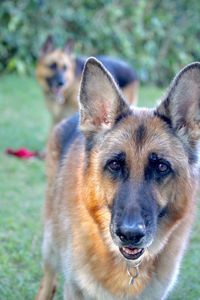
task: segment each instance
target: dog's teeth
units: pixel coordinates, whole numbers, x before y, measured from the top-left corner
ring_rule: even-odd
[[[136,249],[138,248],[133,249],[127,248],[123,248],[124,252],[126,252],[128,254],[134,255],[140,252],[142,250],[140,249]]]

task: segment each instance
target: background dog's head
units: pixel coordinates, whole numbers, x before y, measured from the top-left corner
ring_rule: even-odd
[[[98,226],[102,235],[110,248],[130,261],[136,261],[146,255],[153,255],[158,254],[176,226],[180,222],[190,213],[190,206],[194,188],[193,182],[198,163],[198,153],[197,149],[200,137],[200,105],[199,101],[200,89],[200,63],[194,63],[183,69],[173,81],[165,98],[156,109],[129,108],[111,76],[96,59],[92,58],[87,61],[83,74],[80,93],[80,127],[86,138],[86,155],[87,161],[85,171],[85,204],[95,222]]]
[[[36,76],[38,81],[42,87],[45,93],[47,93],[53,99],[58,102],[62,103],[64,100],[64,93],[66,89],[70,87],[73,82],[74,78],[74,69],[75,69],[73,56],[74,42],[73,40],[69,39],[66,43],[63,49],[55,48],[54,42],[52,37],[48,36],[42,48],[39,60],[37,64],[36,71]]]

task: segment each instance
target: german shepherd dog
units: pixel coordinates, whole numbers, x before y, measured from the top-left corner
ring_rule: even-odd
[[[36,300],[52,300],[55,289],[56,273],[59,269],[64,273],[64,296],[66,300],[109,300],[124,299],[129,300],[138,299],[155,300],[166,299],[175,282],[191,229],[195,207],[195,197],[197,189],[199,164],[198,155],[200,136],[200,63],[194,63],[187,66],[176,76],[162,102],[154,109],[129,107],[111,75],[96,58],[89,58],[86,63],[83,73],[79,97],[80,107],[80,114],[62,122],[55,129],[49,142],[48,155],[48,188],[45,209],[45,216],[43,250],[44,260],[44,275]]]
[[[80,84],[80,80],[86,58],[78,57],[75,58],[73,54],[74,44],[73,40],[69,39],[66,43],[63,49],[55,48],[53,38],[49,36],[42,47],[40,57],[36,67],[36,76],[44,92],[47,108],[51,115],[53,120],[53,125],[54,125],[73,112],[77,110],[78,106],[78,92]],[[121,88],[129,104],[136,104],[138,96],[138,82],[135,71],[125,62],[119,59],[103,56],[99,56],[98,58],[111,73]]]

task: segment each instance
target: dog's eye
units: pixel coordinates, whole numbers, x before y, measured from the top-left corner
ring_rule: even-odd
[[[107,175],[111,175],[113,179],[125,179],[128,175],[128,169],[126,165],[125,157],[125,153],[123,152],[119,152],[121,153],[116,153],[112,158],[108,159],[104,167],[104,170],[109,174]]]
[[[160,178],[164,177],[171,173],[172,169],[170,163],[166,160],[162,158],[158,157],[159,156],[155,153],[152,153],[150,156],[150,164],[148,170],[149,171],[145,174],[150,174],[150,169],[155,173],[151,173],[154,174],[155,178],[159,179]]]
[[[116,160],[113,160],[109,162],[107,166],[110,171],[113,172],[114,171],[115,172],[119,172],[121,169],[121,163],[120,162]]]
[[[172,169],[171,170],[171,166],[169,162],[163,159],[158,159],[155,163],[155,167],[156,171],[159,176],[165,176],[171,173]]]
[[[66,71],[67,69],[67,65],[63,65],[63,71]]]
[[[168,166],[169,165],[163,162],[159,162],[157,165],[157,170],[159,173],[166,174],[170,171],[170,167]]]
[[[53,62],[55,63],[50,64],[49,66],[51,70],[56,70],[57,68],[57,63]]]

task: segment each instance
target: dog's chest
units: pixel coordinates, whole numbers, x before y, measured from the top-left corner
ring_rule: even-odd
[[[83,300],[148,300],[152,299],[157,300],[162,300],[159,298],[151,298],[152,292],[150,288],[145,289],[143,293],[139,297],[129,296],[125,295],[121,297],[117,297],[110,294],[95,278],[90,272],[90,268],[86,266],[79,270],[73,270],[73,267],[69,269],[70,268],[64,268],[69,270],[68,274],[65,271],[65,290],[68,296],[70,295],[72,299]],[[127,280],[127,294],[129,289],[129,283]],[[117,283],[113,282],[113,286]]]

